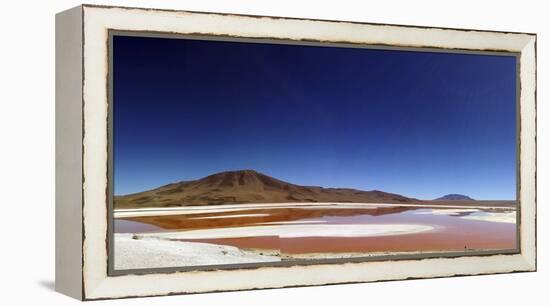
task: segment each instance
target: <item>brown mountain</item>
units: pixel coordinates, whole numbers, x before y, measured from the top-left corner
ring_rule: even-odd
[[[445,195],[434,200],[436,201],[476,201],[468,196],[460,194],[449,194]]]
[[[241,170],[217,173],[197,180],[180,182],[166,185],[152,190],[121,196],[115,196],[115,208],[164,207],[190,205],[225,204],[252,203],[316,202],[346,202],[369,203],[400,203],[417,202],[418,200],[399,195],[375,190],[367,191],[345,188],[325,188],[317,186],[301,186],[282,181],[253,170]]]

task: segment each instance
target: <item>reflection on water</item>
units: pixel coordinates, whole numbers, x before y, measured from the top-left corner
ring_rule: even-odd
[[[362,207],[342,204],[344,206],[322,207],[293,206],[264,208],[259,207],[231,210],[163,215],[150,215],[115,218],[115,233],[157,233],[181,241],[202,242],[234,246],[245,249],[257,249],[278,250],[283,254],[393,252],[430,251],[450,251],[508,249],[515,249],[516,243],[515,208],[437,208],[397,206],[378,207],[366,204]],[[424,230],[407,232],[407,230],[398,231],[396,227],[413,230],[415,226]],[[288,233],[297,230],[301,233],[293,235]]]

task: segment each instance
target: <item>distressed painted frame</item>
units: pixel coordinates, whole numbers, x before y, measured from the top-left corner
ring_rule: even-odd
[[[56,15],[56,286],[56,290],[79,299],[86,300],[193,293],[392,280],[517,272],[536,270],[536,34],[453,29],[269,17],[83,5]],[[267,266],[226,270],[180,271],[116,275],[109,273],[108,226],[109,218],[109,173],[110,169],[109,148],[109,72],[108,45],[110,31],[137,31],[164,34],[201,35],[232,37],[242,39],[281,39],[296,43],[305,42],[354,44],[393,48],[429,48],[451,50],[455,52],[487,51],[517,53],[519,61],[519,88],[518,197],[520,201],[519,222],[520,244],[519,253],[509,254],[337,263],[322,263],[313,265]]]

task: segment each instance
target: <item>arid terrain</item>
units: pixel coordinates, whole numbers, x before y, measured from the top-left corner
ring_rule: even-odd
[[[222,172],[192,181],[185,181],[134,194],[115,197],[114,223],[115,243],[115,268],[123,269],[253,263],[309,259],[343,258],[399,254],[416,254],[450,252],[470,252],[484,250],[510,250],[516,247],[516,201],[477,201],[465,195],[449,194],[435,200],[421,200],[376,190],[368,191],[345,188],[328,188],[296,185],[276,179],[252,170]]]

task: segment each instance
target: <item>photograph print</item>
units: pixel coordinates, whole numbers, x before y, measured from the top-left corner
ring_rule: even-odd
[[[517,207],[517,56],[512,53],[451,51],[442,49],[393,49],[358,45],[299,43],[284,41],[241,41],[208,37],[154,36],[145,33],[113,32],[110,42],[111,100],[112,115],[111,236],[112,267],[116,271],[165,268],[222,267],[359,260],[386,260],[390,258],[510,253],[518,250]]]

